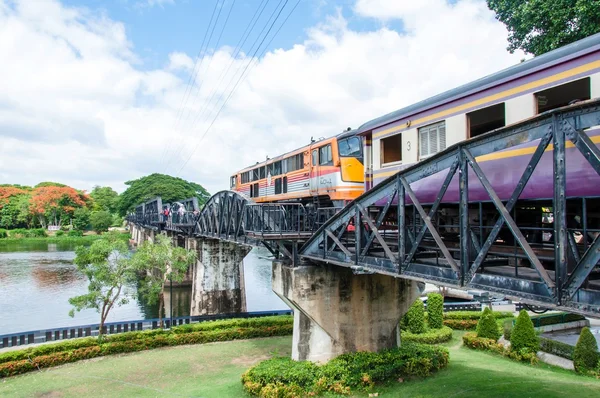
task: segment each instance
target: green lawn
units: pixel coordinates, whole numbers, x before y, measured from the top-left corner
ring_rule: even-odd
[[[169,348],[90,360],[6,379],[0,379],[0,397],[20,397],[145,396],[237,397],[244,395],[240,381],[241,374],[254,363],[273,355],[290,355],[291,336]],[[600,381],[544,365],[534,367],[516,362],[494,355],[462,348],[459,337],[463,333],[455,333],[456,337],[445,345],[450,348],[450,364],[448,368],[423,381],[407,381],[373,389],[382,397],[578,397],[600,397]]]

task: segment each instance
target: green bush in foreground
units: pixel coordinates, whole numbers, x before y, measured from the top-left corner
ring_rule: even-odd
[[[496,342],[500,337],[500,333],[496,319],[493,314],[492,310],[487,306],[484,311],[482,316],[479,321],[476,329],[477,337],[487,338],[492,339]]]
[[[91,337],[54,344],[49,344],[23,350],[6,352],[0,355],[0,378],[16,375],[33,370],[100,356],[139,351],[168,346],[174,346],[188,344],[198,344],[221,341],[288,335],[292,334],[293,328],[293,318],[289,316],[274,316],[272,317],[205,322],[191,326],[205,325],[199,328],[176,328],[170,331],[161,329],[139,332],[130,332],[105,337],[101,340]]]
[[[407,342],[411,342],[425,344],[437,344],[441,343],[446,342],[452,339],[452,329],[446,326],[442,326],[442,328],[436,329],[430,329],[423,333],[418,334],[414,334],[407,330],[401,331],[401,339],[402,343]]]
[[[449,355],[446,348],[435,346],[429,346],[411,343],[405,343],[401,347],[376,353],[366,352],[361,352],[342,355],[321,366],[306,361],[294,361],[288,358],[274,358],[262,362],[245,372],[242,377],[242,382],[245,390],[250,394],[263,397],[277,397],[308,396],[319,395],[323,393],[350,394],[352,390],[362,391],[371,389],[375,384],[409,376],[424,377],[448,365]]]
[[[581,332],[573,353],[573,362],[576,373],[587,373],[594,370],[598,363],[598,350],[597,343],[589,328],[588,327],[584,327]]]
[[[425,332],[425,319],[424,306],[423,302],[419,299],[417,299],[410,308],[406,315],[406,324],[408,331],[414,334],[417,334]]]
[[[429,293],[427,301],[428,323],[430,328],[437,329],[442,328],[443,324],[443,305],[444,301],[443,296],[438,293]]]
[[[533,324],[528,314],[525,310],[521,310],[512,331],[510,340],[511,344],[511,350],[520,353],[528,352],[536,354],[539,349],[539,340],[535,332]]]

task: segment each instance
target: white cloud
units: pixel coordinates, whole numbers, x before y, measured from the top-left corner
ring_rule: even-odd
[[[357,16],[380,19],[384,27],[370,32],[353,31],[339,14],[308,30],[306,39],[291,48],[271,51],[254,63],[246,80],[242,83],[204,139],[199,141],[221,106],[215,99],[225,99],[249,59],[244,55],[232,60],[232,49],[225,46],[198,62],[195,88],[188,93],[186,83],[194,60],[187,54],[173,52],[164,68],[144,72],[122,24],[89,10],[68,8],[52,0],[18,3],[13,10],[5,0],[0,0],[0,59],[12,61],[0,64],[0,182],[31,184],[50,179],[88,190],[95,184],[110,185],[122,191],[124,181],[154,172],[176,173],[190,156],[180,176],[203,184],[211,192],[227,188],[228,176],[242,167],[308,143],[311,137],[329,136],[399,108],[518,62],[522,55],[505,52],[507,32],[486,7],[484,1],[463,0],[451,7],[442,0],[411,2],[388,0],[358,0],[353,8]],[[402,19],[405,32],[396,32],[384,24],[393,19]],[[189,95],[183,112],[179,109],[186,91]],[[221,79],[231,63],[230,71]]]
[[[133,5],[137,8],[149,8],[157,6],[163,8],[165,4],[166,5],[171,5],[175,3],[175,1],[173,0],[141,0],[143,1],[138,1]]]

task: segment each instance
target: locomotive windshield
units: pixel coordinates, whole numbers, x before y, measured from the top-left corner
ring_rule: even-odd
[[[350,138],[340,140],[338,141],[339,155],[341,157],[356,157],[360,158],[362,154],[362,147],[360,139],[357,137],[348,137]]]

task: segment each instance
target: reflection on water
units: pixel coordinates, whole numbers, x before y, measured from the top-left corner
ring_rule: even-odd
[[[71,307],[68,302],[68,298],[86,293],[87,289],[87,279],[79,273],[73,263],[75,245],[67,243],[56,243],[32,242],[26,243],[0,241],[0,334],[10,333],[48,328],[99,323],[99,314],[93,310],[85,310],[77,313],[73,319],[67,315]],[[254,249],[244,260],[244,270],[247,305],[248,311],[287,309],[287,306],[271,291],[271,260],[267,249]],[[134,297],[127,304],[116,308],[109,314],[108,321],[158,318],[158,306],[146,303]],[[189,316],[191,299],[191,286],[187,287],[173,288],[173,316]],[[165,317],[169,316],[171,308],[171,292],[168,285],[165,296]],[[138,288],[134,285],[126,287],[135,297]]]

